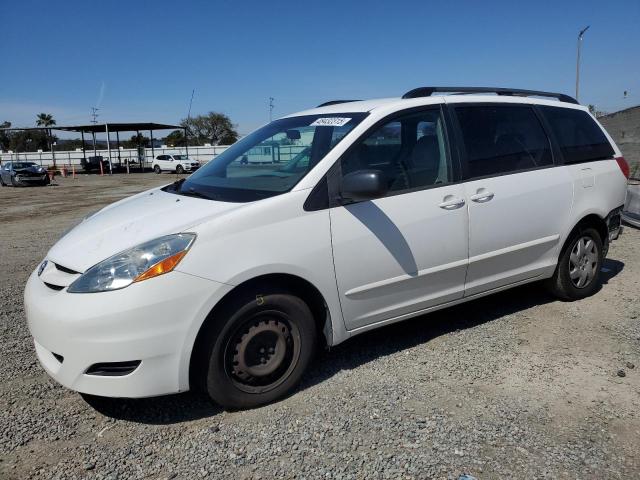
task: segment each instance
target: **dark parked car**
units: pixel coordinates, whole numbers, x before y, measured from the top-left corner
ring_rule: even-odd
[[[85,172],[100,171],[100,162],[102,162],[103,168],[103,172],[109,172],[109,161],[101,156],[92,156],[90,157],[81,159],[81,163],[82,167]]]
[[[21,186],[30,184],[47,185],[51,182],[46,169],[33,162],[7,162],[0,169],[0,184],[3,186],[9,185],[16,186]]]

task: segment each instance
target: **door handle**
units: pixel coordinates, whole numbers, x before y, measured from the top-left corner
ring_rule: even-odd
[[[448,210],[453,210],[461,207],[465,205],[465,200],[461,198],[450,195],[446,195],[443,200],[438,206],[443,209]]]
[[[478,192],[470,197],[471,200],[477,203],[482,203],[487,202],[493,199],[495,193],[491,192],[490,192],[483,188],[482,188],[478,190]]]

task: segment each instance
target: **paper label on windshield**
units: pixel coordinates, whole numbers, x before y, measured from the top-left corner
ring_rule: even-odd
[[[347,124],[352,118],[338,117],[322,117],[315,120],[310,126],[343,126]]]

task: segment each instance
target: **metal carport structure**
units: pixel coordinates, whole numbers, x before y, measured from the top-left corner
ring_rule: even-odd
[[[107,137],[107,149],[109,158],[110,174],[112,170],[111,148],[110,133],[116,133],[116,145],[118,153],[118,164],[121,165],[119,132],[136,132],[139,138],[141,131],[149,131],[151,144],[152,156],[155,157],[155,152],[153,130],[184,130],[186,155],[188,156],[188,135],[187,128],[179,125],[166,124],[149,122],[109,122],[104,123],[64,126],[30,127],[13,127],[0,129],[2,131],[18,131],[41,130],[48,131],[51,138],[51,131],[55,130],[81,133],[82,147],[83,156],[86,160],[86,149],[85,132],[94,135],[97,133],[105,133]],[[143,161],[139,168],[144,169]],[[55,165],[55,155],[52,154],[53,158]],[[94,153],[95,151],[95,137],[94,139]]]
[[[106,122],[108,123],[65,126],[60,126],[50,127],[50,130],[57,130],[81,133],[83,155],[86,160],[86,154],[85,133],[89,133],[93,135],[97,133],[105,133],[107,137],[107,149],[109,158],[110,172],[113,170],[111,157],[110,138],[110,133],[116,133],[116,139],[118,155],[118,164],[121,165],[119,132],[136,132],[138,137],[140,136],[140,131],[149,131],[152,154],[155,158],[155,152],[153,130],[184,130],[186,155],[188,156],[188,143],[187,128],[179,125],[164,124],[149,122],[130,122],[126,123]],[[142,161],[140,167],[142,171],[145,168]],[[95,140],[94,142],[94,152],[95,150]]]

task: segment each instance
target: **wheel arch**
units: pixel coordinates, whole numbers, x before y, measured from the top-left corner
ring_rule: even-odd
[[[574,234],[574,233],[583,229],[591,227],[596,229],[600,235],[604,249],[604,254],[605,256],[608,249],[608,227],[604,218],[598,214],[593,212],[585,215],[570,229],[564,241],[560,254],[560,257],[568,246],[568,243]]]
[[[191,389],[200,386],[198,381],[199,377],[197,367],[203,360],[206,345],[202,342],[206,336],[205,332],[214,324],[216,315],[226,304],[247,290],[256,289],[265,286],[281,288],[298,296],[307,303],[313,315],[321,347],[327,347],[332,344],[333,331],[330,312],[326,302],[320,290],[307,280],[297,275],[281,273],[271,273],[257,276],[241,283],[225,294],[213,307],[198,330],[189,359],[189,383]]]

